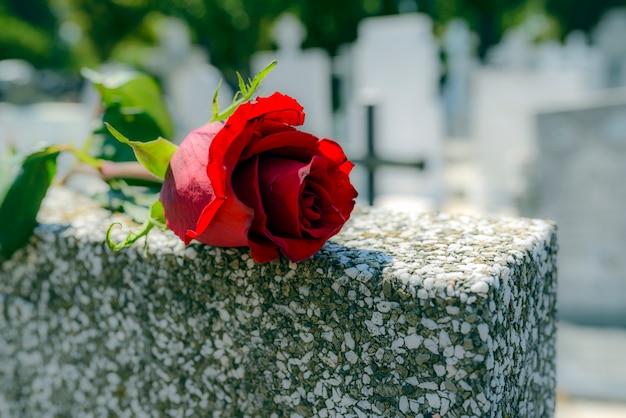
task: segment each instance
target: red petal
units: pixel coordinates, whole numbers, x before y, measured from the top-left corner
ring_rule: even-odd
[[[210,219],[208,227],[199,235],[194,231],[187,231],[186,235],[189,240],[194,239],[206,244],[210,245],[226,247],[248,246],[248,234],[253,218],[254,211],[233,197],[225,200],[220,206],[216,205],[211,205],[207,206],[201,215],[198,224],[204,223],[206,219]],[[197,226],[195,230],[201,230]],[[229,195],[234,196],[231,192]]]
[[[250,248],[252,258],[259,263],[264,263],[275,259],[280,256],[277,245],[270,241],[267,237],[267,231],[266,227],[267,217],[261,201],[258,182],[258,156],[257,156],[239,165],[233,176],[233,184],[238,193],[238,197],[247,205],[254,209],[254,217],[253,222],[248,234],[248,244]]]
[[[304,186],[304,180],[310,171],[310,165],[292,159],[273,157],[265,158],[259,157],[258,177],[260,194],[265,212],[269,214],[266,228],[274,235],[286,236],[295,238],[301,237],[300,214],[300,199]]]
[[[332,140],[328,139],[321,139],[319,145],[320,153],[328,158],[338,165],[342,165],[348,161],[346,156],[343,150],[338,143]]]
[[[228,119],[223,127],[215,137],[211,145],[207,170],[208,177],[212,179],[216,196],[220,197],[226,194],[228,183],[237,163],[240,159],[244,148],[249,144],[254,135],[254,127],[247,123],[255,119],[262,117],[270,121],[276,121],[288,125],[301,125],[304,121],[303,108],[292,98],[279,93],[275,93],[268,98],[259,98],[254,102],[242,103]]]
[[[275,133],[253,141],[244,151],[244,158],[264,152],[268,152],[275,156],[284,156],[289,158],[308,162],[318,151],[319,140],[316,136],[303,132],[295,130],[282,131],[284,132]]]
[[[280,252],[278,246],[273,242],[267,238],[263,236],[257,235],[252,235],[249,239],[248,245],[249,245],[251,257],[256,261],[261,264],[274,260],[280,257]]]
[[[307,233],[314,238],[327,239],[338,232],[347,220],[354,206],[354,199],[356,196],[356,192],[350,183],[348,176],[341,171],[333,162],[322,156],[317,156],[313,158],[311,171],[306,182],[306,189],[317,196],[318,200],[317,204],[321,214],[318,221],[311,221],[311,226],[307,229]]]
[[[183,240],[188,230],[195,228],[197,221],[205,207],[215,200],[215,195],[212,184],[206,176],[206,158],[209,144],[221,126],[220,124],[203,127],[190,133],[185,139],[171,158],[160,195],[160,199],[164,207],[165,215],[168,227]]]
[[[252,210],[241,203],[234,195],[232,189],[224,196],[216,196],[213,182],[207,177],[206,170],[208,151],[211,143],[222,126],[220,122],[201,127],[187,136],[171,159],[160,197],[164,207],[168,227],[188,244],[193,238],[207,244],[223,246],[247,246],[247,234],[252,218]]]
[[[293,262],[298,262],[311,257],[322,248],[326,241],[325,239],[307,238],[289,238],[272,236],[271,239],[280,249],[283,255]]]

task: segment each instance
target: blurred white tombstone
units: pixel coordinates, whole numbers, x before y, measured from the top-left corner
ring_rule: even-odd
[[[603,64],[602,73],[604,80],[602,87],[613,87],[626,86],[626,42],[623,41],[626,39],[626,8],[611,10],[605,14],[593,33],[594,44],[598,47],[601,52],[603,59]]]
[[[469,121],[468,114],[469,108],[470,82],[471,74],[476,65],[474,48],[476,41],[466,22],[460,19],[455,19],[448,24],[443,40],[447,61],[447,74],[445,86],[443,91],[446,109],[447,135],[454,137],[467,137],[469,130]]]
[[[487,55],[487,61],[489,66],[501,68],[512,68],[517,69],[528,68],[532,66],[533,56],[533,46],[530,38],[528,34],[520,28],[513,28],[504,34],[501,42],[490,49]]]
[[[203,50],[193,49],[186,62],[174,71],[168,79],[167,90],[171,110],[175,117],[177,125],[177,138],[182,139],[191,131],[205,124],[212,118],[214,93],[222,78],[222,73],[215,67],[208,63],[207,55]],[[228,84],[222,82],[218,96],[218,102],[221,110],[227,107],[233,99],[233,93]]]
[[[7,89],[13,85],[24,85],[33,83],[36,75],[36,70],[29,62],[19,59],[5,59],[0,61],[0,94],[4,94],[6,89]]]
[[[602,88],[604,84],[601,77],[601,70],[603,63],[600,52],[597,48],[590,46],[586,34],[581,31],[573,31],[566,36],[563,52],[564,66],[567,68],[578,68],[582,73],[586,81],[586,87],[589,89],[595,89]]]
[[[564,60],[564,51],[560,44],[555,40],[547,40],[536,46],[536,55],[534,68],[540,71],[548,71],[559,70],[563,68],[565,63]]]
[[[332,62],[333,77],[336,81],[338,102],[338,107],[335,109],[333,121],[333,138],[345,146],[349,146],[349,138],[348,115],[349,106],[354,95],[354,86],[353,82],[354,68],[354,62],[351,44],[344,44],[339,46],[337,53]]]
[[[191,37],[188,25],[182,20],[177,18],[169,17],[161,20],[158,24],[158,46],[152,50],[144,64],[150,71],[165,80],[179,67],[188,59],[191,49]]]
[[[626,217],[623,210],[626,205],[626,98],[626,88],[618,91],[597,93],[590,98],[542,113],[538,115],[539,154],[536,170],[538,174],[535,184],[535,205],[525,215],[556,220],[559,230],[559,313],[564,318],[589,323],[626,326],[626,258],[623,253],[626,246]]]
[[[2,124],[2,142],[22,153],[28,153],[41,146],[59,144],[69,144],[80,147],[90,134],[91,116],[87,107],[80,103],[50,102],[45,102],[29,105],[14,105],[6,103],[0,103],[0,120]]]
[[[537,68],[540,62],[537,52],[524,32],[517,30],[505,36],[505,40],[489,55],[492,65],[481,68],[474,73],[474,92],[471,116],[473,122],[472,137],[476,140],[479,163],[482,169],[485,185],[481,206],[487,211],[514,214],[519,200],[526,198],[527,188],[526,169],[538,155],[534,127],[534,115],[542,108],[556,101],[578,98],[587,89],[583,72],[576,68],[563,68],[558,65],[560,51],[556,50],[557,56],[548,58],[553,62],[541,69]]]
[[[209,57],[205,50],[192,45],[188,25],[182,20],[175,18],[165,18],[161,24],[160,37],[160,46],[156,48],[146,65],[151,72],[161,77],[170,111],[174,120],[176,128],[175,140],[180,141],[191,131],[205,124],[211,119],[213,107],[212,101],[214,93],[223,77],[220,71],[209,63]],[[228,84],[222,83],[218,97],[221,110],[230,104],[234,94]]]
[[[332,133],[332,101],[331,74],[332,70],[330,57],[324,50],[317,48],[301,50],[301,45],[306,36],[306,30],[298,18],[291,14],[282,14],[275,23],[273,30],[273,36],[279,50],[273,52],[258,52],[251,57],[251,70],[255,75],[274,59],[279,63],[264,80],[260,89],[261,95],[269,95],[276,91],[286,94],[294,98],[304,107],[305,119],[303,129],[320,137],[330,137]]]
[[[15,105],[7,103],[0,103],[0,154],[14,150],[21,155],[26,155],[49,145],[70,144],[80,149],[91,133],[91,120],[92,116],[91,109],[86,105],[79,103],[51,102],[43,102],[30,105]],[[74,158],[64,153],[59,161],[59,172],[67,172]]]
[[[406,195],[418,199],[424,199],[430,208],[439,208],[443,194],[442,153],[443,120],[441,103],[439,97],[439,52],[432,33],[432,24],[430,18],[422,14],[413,13],[404,15],[366,18],[358,26],[358,38],[353,48],[354,96],[351,101],[349,118],[350,152],[353,157],[362,158],[367,154],[367,105],[375,108],[374,133],[375,149],[377,156],[386,160],[408,163],[422,160],[426,165],[423,171],[405,167],[384,166],[377,170],[376,177],[377,197],[388,199],[383,195]]]

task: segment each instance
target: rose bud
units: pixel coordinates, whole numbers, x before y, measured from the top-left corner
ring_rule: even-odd
[[[308,258],[318,251],[330,237],[336,234],[349,218],[357,194],[348,177],[353,166],[337,143],[329,139],[322,139],[294,128],[304,122],[303,109],[293,98],[276,93],[269,97],[241,104],[225,123],[214,122],[193,131],[187,136],[171,159],[160,196],[168,227],[187,244],[193,239],[209,245],[229,247],[249,246],[253,260],[262,263],[278,258],[281,253],[294,262]]]

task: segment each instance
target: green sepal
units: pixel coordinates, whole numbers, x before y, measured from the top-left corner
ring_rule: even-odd
[[[230,106],[220,113],[216,105],[216,100],[219,89],[219,85],[214,97],[213,106],[213,117],[209,122],[221,121],[227,119],[237,108],[241,104],[251,99],[263,80],[274,68],[277,64],[277,61],[272,61],[252,79],[248,79],[248,83],[245,82],[240,73],[236,73],[239,85],[239,91],[236,93]]]
[[[109,124],[105,123],[108,130],[119,142],[129,145],[133,150],[138,161],[150,172],[160,179],[164,179],[171,158],[177,149],[177,146],[171,142],[163,138],[159,138],[150,142],[131,141]]]
[[[85,78],[91,81],[100,94],[103,106],[102,121],[114,126],[127,137],[131,138],[135,141],[147,142],[159,137],[170,138],[174,137],[174,124],[163,100],[159,86],[153,78],[146,74],[132,71],[126,71],[109,74],[101,74],[86,68],[81,71]],[[134,157],[132,150],[119,142],[102,126],[93,133],[104,134],[98,157],[114,161],[132,161]]]

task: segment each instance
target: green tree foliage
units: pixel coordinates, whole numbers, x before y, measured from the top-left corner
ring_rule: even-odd
[[[480,42],[478,46],[478,54],[483,59],[489,47],[499,42],[503,34],[512,22],[506,17],[513,11],[519,10],[529,0],[510,0],[506,1],[498,0],[440,0],[428,2],[428,9],[424,11],[433,17],[434,21],[442,27],[451,20],[457,18],[465,19],[468,23],[472,31],[478,34]]]
[[[50,9],[46,0],[31,0],[27,1],[13,0],[0,0],[0,59],[15,58],[27,60],[37,66],[47,66],[51,67],[62,66],[67,59],[68,51],[56,37],[57,27],[57,21]]]
[[[300,17],[308,31],[304,47],[322,47],[333,55],[340,45],[356,40],[358,24],[364,17],[397,13],[401,9],[413,9],[430,15],[434,19],[436,31],[440,31],[449,20],[460,17],[467,21],[480,38],[479,52],[482,57],[488,48],[500,40],[504,32],[533,6],[556,18],[557,36],[562,36],[575,29],[590,31],[608,8],[624,6],[624,0],[338,0],[27,0],[0,0],[0,58],[24,58],[40,66],[70,66],[93,65],[116,56],[137,65],[141,60],[141,48],[158,43],[158,35],[155,31],[158,16],[172,16],[181,18],[189,23],[194,43],[201,45],[208,51],[212,63],[230,77],[237,70],[248,76],[249,57],[257,50],[274,48],[271,33],[272,24],[279,15],[289,11]],[[71,45],[74,55],[67,54],[68,46],[59,41],[58,30],[66,22],[71,22],[82,30],[81,42]],[[228,79],[231,84],[236,85],[236,79]]]
[[[554,0],[545,0],[547,11],[556,17],[562,25],[562,34],[566,34],[574,30],[581,30],[589,33],[601,19],[604,13],[613,8],[622,8],[626,7],[626,1],[622,0],[578,0],[574,1]]]
[[[84,34],[89,41],[97,59],[102,62],[110,58],[112,52],[118,43],[137,32],[145,16],[152,10],[151,2],[147,1],[119,0],[69,0],[73,12],[70,18],[76,20],[82,26]]]

